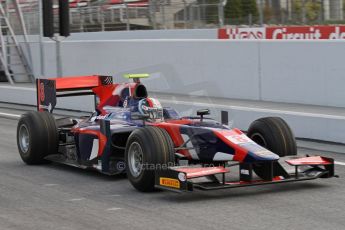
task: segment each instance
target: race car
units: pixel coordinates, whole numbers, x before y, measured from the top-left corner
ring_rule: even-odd
[[[297,149],[293,131],[281,117],[266,117],[253,121],[246,134],[237,128],[228,127],[228,112],[222,111],[221,122],[209,118],[210,111],[206,109],[198,110],[196,116],[182,117],[172,107],[163,107],[158,99],[149,97],[145,86],[140,79],[149,77],[149,74],[127,74],[128,83],[113,83],[113,77],[100,75],[49,79],[37,79],[37,111],[28,112],[22,115],[18,123],[17,132],[17,145],[22,160],[28,164],[40,164],[53,161],[85,169],[93,169],[109,175],[125,173],[133,186],[139,191],[148,192],[157,189],[164,189],[178,192],[198,190],[210,190],[300,181],[334,177],[334,159],[321,156],[296,157]],[[52,114],[59,97],[93,95],[95,100],[95,110],[90,116],[77,118],[71,117],[55,118]],[[231,167],[238,168],[238,178],[232,179],[228,176]]]

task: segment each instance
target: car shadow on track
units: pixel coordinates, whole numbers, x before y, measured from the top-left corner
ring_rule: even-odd
[[[262,198],[267,195],[279,194],[280,195],[286,195],[286,193],[293,193],[299,191],[303,191],[307,192],[311,190],[323,189],[331,187],[331,186],[324,184],[309,182],[293,184],[269,185],[262,187],[240,188],[224,190],[212,191],[196,191],[188,193],[176,194],[167,194],[164,196],[156,197],[156,199],[177,203],[183,203],[198,202],[208,200],[225,200],[245,198]]]
[[[126,174],[109,175],[103,174],[99,172],[96,170],[88,169],[84,169],[71,166],[52,162],[51,163],[39,165],[27,165],[23,163],[23,165],[20,165],[21,169],[23,169],[23,167],[27,167],[29,169],[27,170],[35,168],[40,170],[37,171],[41,171],[41,169],[52,171],[61,171],[61,173],[67,174],[64,176],[68,176],[68,174],[76,176],[91,177],[95,178],[98,180],[109,181],[113,181],[126,179]],[[19,165],[16,164],[15,167],[18,167]]]

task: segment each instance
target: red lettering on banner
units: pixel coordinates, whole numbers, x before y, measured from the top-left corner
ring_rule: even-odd
[[[286,40],[307,39],[315,40],[324,39],[345,39],[345,26],[293,26],[289,27],[266,27],[266,39],[288,39]]]
[[[227,33],[227,29],[218,29],[218,39],[229,39],[229,37]]]
[[[224,28],[218,30],[218,39],[263,39],[292,40],[305,39],[309,40],[332,39],[345,39],[345,26],[286,26],[288,27],[283,27],[249,28]]]
[[[223,29],[219,29],[218,32],[218,38],[221,39],[264,39],[265,37],[265,28],[227,28]]]

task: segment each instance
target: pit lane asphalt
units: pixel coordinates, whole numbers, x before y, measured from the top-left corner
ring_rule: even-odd
[[[37,166],[28,166],[23,163],[19,156],[16,145],[16,120],[0,118],[0,229],[23,229],[27,230],[50,229],[54,230],[63,229],[79,230],[92,229],[203,229],[257,229],[315,229],[321,229],[340,230],[345,229],[345,166],[336,165],[336,172],[341,178],[326,179],[288,184],[272,185],[205,192],[198,191],[185,194],[177,194],[169,192],[157,192],[148,194],[136,192],[124,176],[107,176],[97,173],[57,164],[53,164]],[[337,161],[345,162],[345,154],[326,152],[319,152],[327,156],[334,157]],[[316,150],[299,149],[299,154],[315,154]]]

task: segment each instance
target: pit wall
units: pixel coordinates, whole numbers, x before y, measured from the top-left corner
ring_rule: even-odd
[[[64,76],[99,74],[113,75],[117,81],[122,81],[121,74],[143,72],[152,74],[152,78],[146,81],[148,88],[153,91],[177,94],[200,95],[214,97],[270,101],[277,102],[298,103],[312,105],[345,107],[345,64],[345,41],[341,40],[293,40],[217,40],[218,30],[199,30],[153,31],[110,32],[75,34],[62,42],[61,47],[63,72]],[[44,77],[56,77],[56,56],[55,43],[46,39],[44,46]],[[36,37],[32,37],[31,45],[35,75],[40,76],[39,47]]]

